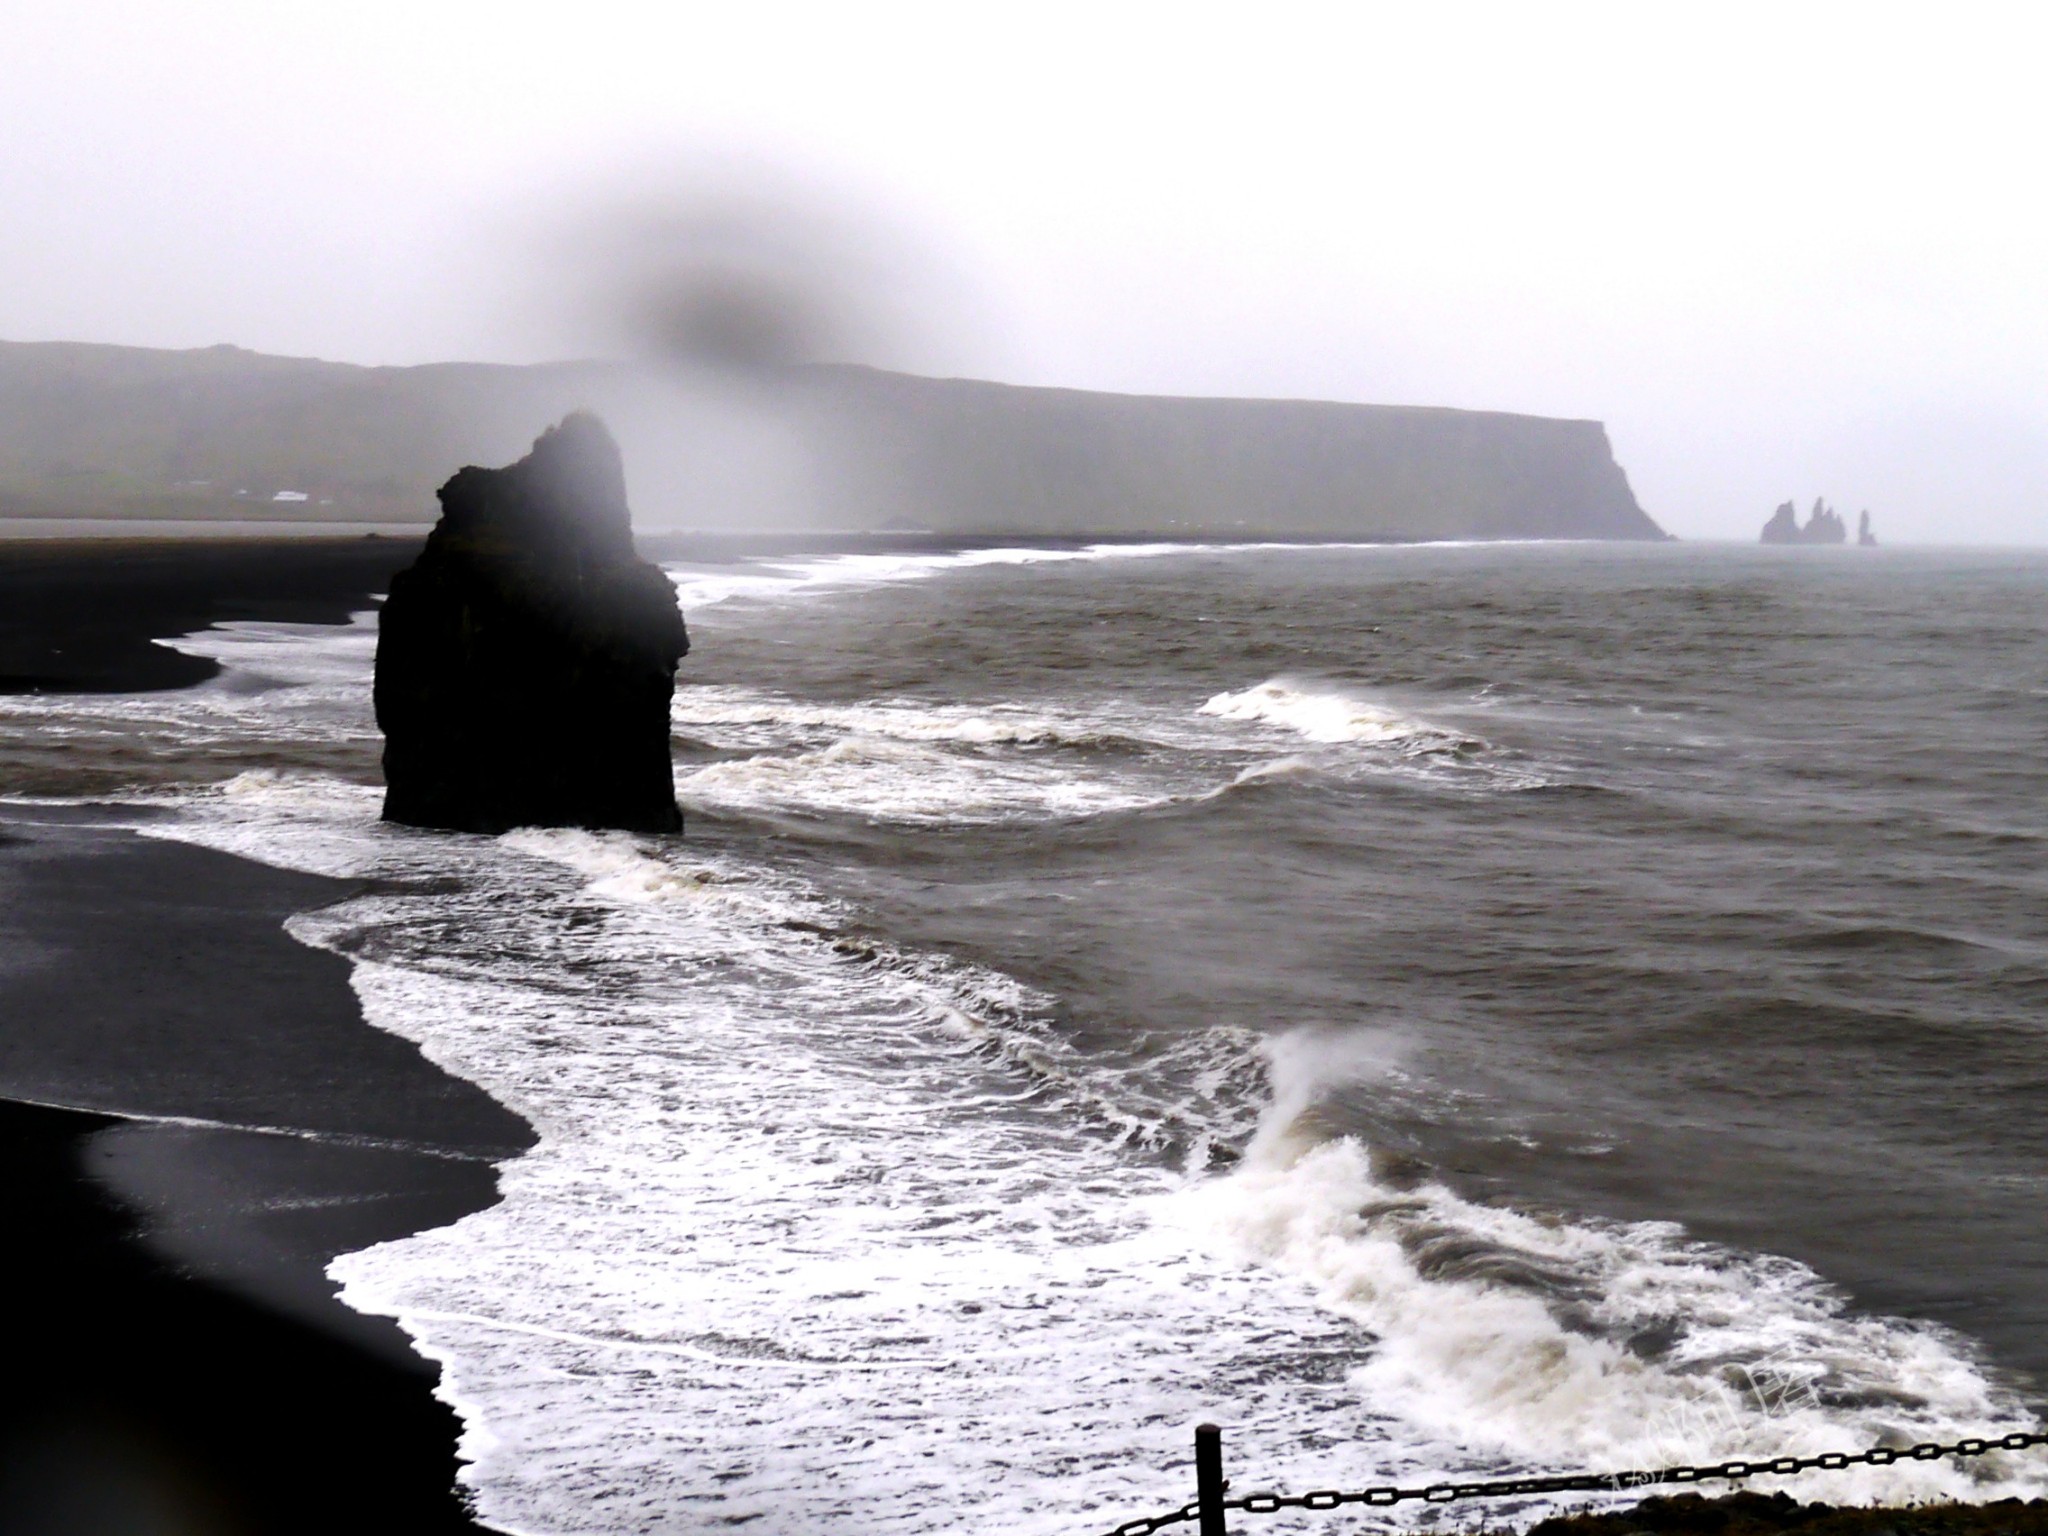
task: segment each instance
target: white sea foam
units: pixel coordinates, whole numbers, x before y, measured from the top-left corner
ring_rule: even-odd
[[[1182,1178],[1089,1112],[1088,1095],[1124,1099],[1040,1024],[1013,982],[913,957],[877,957],[835,938],[831,904],[759,872],[629,839],[534,831],[498,840],[429,838],[367,824],[351,794],[337,793],[328,848],[356,829],[365,873],[460,869],[462,894],[368,897],[295,920],[295,933],[353,956],[366,1014],[528,1116],[542,1142],[504,1171],[504,1203],[452,1226],[345,1258],[334,1267],[351,1305],[394,1315],[447,1370],[443,1389],[464,1413],[468,1479],[489,1522],[519,1531],[697,1530],[764,1515],[780,1530],[1066,1530],[1179,1495],[1186,1425],[1221,1408],[1245,1421],[1233,1447],[1246,1465],[1281,1466],[1319,1410],[1338,1412],[1363,1438],[1334,1454],[1354,1477],[1413,1461],[1374,1429],[1371,1406],[1321,1368],[1364,1347],[1356,1332],[1236,1264],[1188,1251],[1150,1212]],[[181,834],[291,863],[312,787],[298,784],[284,822],[246,815],[268,791],[253,785]]]
[[[446,1370],[443,1390],[464,1414],[467,1480],[491,1524],[526,1532],[697,1530],[760,1516],[789,1531],[1069,1530],[1181,1499],[1186,1425],[1224,1418],[1240,1490],[1715,1459],[1976,1432],[2017,1418],[1953,1341],[1928,1328],[1852,1316],[1804,1269],[1693,1244],[1671,1228],[1548,1221],[1377,1176],[1367,1148],[1314,1135],[1315,1094],[1347,1078],[1408,1092],[1398,1038],[1294,1036],[1271,1051],[1272,1102],[1240,1168],[1218,1178],[1136,1150],[1187,1139],[1174,1117],[1241,1139],[1251,1037],[1219,1032],[1208,1087],[1191,1086],[1185,1062],[1091,1061],[1042,1023],[1045,1002],[1004,977],[859,939],[841,908],[794,881],[681,844],[559,830],[451,840],[377,826],[357,787],[254,775],[195,810],[178,835],[331,873],[460,874],[462,891],[367,897],[293,921],[296,934],[352,956],[365,1014],[529,1117],[541,1144],[504,1171],[504,1203],[449,1227],[344,1258],[333,1270],[352,1306],[393,1315]],[[2037,1482],[1913,1464],[1830,1481],[1828,1497],[1987,1497],[2040,1491]],[[1627,1347],[1676,1318],[1688,1328],[1662,1358]]]
[[[376,612],[367,608],[352,614],[345,625],[249,621],[227,621],[197,632],[157,643],[186,654],[211,658],[228,671],[228,687],[237,693],[264,687],[318,688],[327,700],[344,693],[360,707],[360,685],[373,660],[377,641]]]
[[[697,844],[573,832],[441,837],[378,824],[375,789],[307,770],[258,769],[186,800],[183,819],[144,827],[292,868],[415,881],[293,920],[299,937],[350,956],[366,1016],[529,1117],[540,1145],[504,1170],[504,1202],[450,1226],[343,1258],[333,1269],[351,1305],[394,1316],[445,1371],[442,1390],[463,1414],[467,1482],[493,1526],[531,1533],[703,1530],[756,1519],[775,1531],[1084,1531],[1185,1499],[1187,1426],[1222,1419],[1238,1492],[1705,1460],[1979,1432],[2022,1421],[1952,1337],[1897,1320],[1853,1316],[1804,1268],[1690,1242],[1675,1228],[1538,1218],[1381,1173],[1369,1148],[1317,1132],[1316,1095],[1346,1079],[1416,1094],[1397,1035],[1291,1035],[1261,1055],[1252,1032],[1222,1022],[1163,1051],[1077,1052],[1049,1022],[1050,1002],[1003,975],[893,948],[803,881]],[[1245,729],[1342,750],[1404,743],[1433,728],[1317,738],[1279,712],[1210,710],[1193,732],[1075,705],[822,704],[713,692],[685,733],[754,756],[700,769],[699,802],[830,808],[925,775],[933,799],[1057,813],[1017,762],[1057,751],[1068,780],[1115,788],[1114,771],[1067,750],[1110,723],[1125,741],[1210,750]],[[138,704],[163,731],[281,740],[361,729],[368,654],[363,627],[327,641],[248,626],[215,643],[238,648],[220,684]],[[2045,1491],[2035,1460],[1865,1470],[1799,1484],[1816,1497],[1992,1497]],[[1289,751],[1244,773],[1297,773],[1333,754]],[[1250,1141],[1233,1172],[1208,1173],[1207,1147]],[[1271,1517],[1273,1532],[1323,1530],[1328,1517]]]
[[[1175,556],[1233,556],[1293,551],[1371,553],[1398,559],[1404,552],[1485,546],[1498,549],[1521,545],[1571,541],[1450,540],[1402,544],[1332,541],[1309,544],[1282,541],[1228,542],[1211,541],[1105,542],[1078,546],[1023,545],[916,552],[856,552],[809,558],[765,559],[738,567],[710,567],[675,561],[667,567],[687,608],[712,606],[735,600],[781,600],[795,595],[845,587],[932,578],[952,571],[981,567],[1151,559]]]
[[[1740,1254],[1691,1240],[1675,1225],[1576,1222],[1472,1203],[1436,1182],[1398,1183],[1376,1172],[1370,1150],[1351,1138],[1329,1140],[1312,1130],[1315,1097],[1361,1071],[1330,1060],[1331,1044],[1369,1062],[1373,1075],[1399,1075],[1372,1037],[1312,1035],[1274,1043],[1274,1105],[1239,1170],[1186,1196],[1186,1225],[1222,1248],[1306,1281],[1323,1304],[1369,1329],[1379,1346],[1351,1379],[1377,1405],[1419,1428],[1534,1464],[1627,1468],[1781,1456],[1945,1440],[2029,1422],[2016,1399],[1992,1386],[1957,1339],[1933,1327],[1855,1314],[1815,1274],[1788,1259]],[[1840,1473],[1824,1490],[1831,1499],[1884,1500],[2029,1496],[2048,1484],[2035,1461],[2010,1457],[1972,1465],[1949,1463]]]
[[[676,790],[686,809],[711,812],[840,815],[907,823],[986,823],[1030,816],[1068,818],[1136,809],[1209,792],[1213,774],[1173,750],[1173,730],[1133,709],[1046,701],[995,701],[970,706],[903,697],[842,703],[807,700],[745,687],[713,685],[678,690],[672,710],[673,729],[685,743],[750,754],[679,772]],[[1080,763],[1074,752],[1119,752],[1119,761]]]
[[[1421,720],[1335,694],[1308,693],[1278,682],[1212,699],[1191,719],[1184,708],[1120,698],[1000,700],[963,704],[901,696],[845,702],[809,700],[743,686],[705,685],[679,689],[672,708],[672,728],[685,746],[749,754],[681,772],[677,792],[686,807],[713,813],[853,816],[876,821],[988,823],[1036,816],[1066,819],[1210,798],[1229,788],[1263,780],[1379,774],[1497,789],[1543,782],[1523,765],[1466,752],[1478,744]],[[1276,742],[1208,721],[1306,724],[1313,741],[1386,747],[1385,752],[1268,756]]]
[[[271,749],[315,748],[319,755],[374,749],[379,741],[365,684],[370,672],[376,637],[375,614],[363,611],[342,626],[235,621],[157,644],[222,663],[223,674],[191,688],[132,694],[0,694],[0,721],[18,746],[38,745],[90,751],[96,760],[130,765],[145,782],[156,765],[197,758],[223,748],[246,744]]]
[[[1451,750],[1466,744],[1465,738],[1402,712],[1328,688],[1313,687],[1285,678],[1276,678],[1242,691],[1216,694],[1201,706],[1200,713],[1225,719],[1275,726],[1317,743],[1397,744],[1412,751]]]
[[[768,691],[732,685],[697,685],[679,689],[670,709],[673,727],[680,736],[715,746],[740,749],[809,744],[849,736],[888,738],[909,742],[981,745],[1095,745],[1148,739],[1140,722],[1108,709],[1084,710],[1049,702],[996,701],[967,705],[902,697],[846,703],[806,700]]]
[[[677,795],[686,810],[831,814],[910,824],[986,823],[1025,817],[1080,817],[1159,804],[1170,796],[1108,779],[1075,777],[1063,763],[961,754],[880,737],[849,737],[817,751],[720,762],[677,776]]]
[[[667,568],[686,612],[733,601],[777,601],[836,588],[925,579],[951,571],[979,567],[1137,559],[1213,551],[1221,546],[1183,543],[1113,544],[1068,547],[1018,546],[926,552],[840,554],[816,558],[765,561],[734,569],[673,564]]]

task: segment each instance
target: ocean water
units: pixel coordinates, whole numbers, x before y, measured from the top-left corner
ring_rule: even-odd
[[[335,1262],[348,1304],[399,1319],[464,1417],[465,1481],[485,1522],[511,1532],[1091,1532],[1189,1498],[1189,1426],[1221,1422],[1236,1493],[1801,1454],[2036,1426],[2048,1358],[2048,556],[1576,545],[1266,548],[1158,545],[799,558],[673,571],[695,639],[673,710],[682,839],[533,830],[487,839],[383,826],[368,691],[375,626],[227,625],[174,643],[223,661],[219,680],[176,695],[0,699],[14,792],[109,796],[176,812],[141,827],[298,869],[382,878],[372,893],[293,919],[298,938],[348,955],[367,1017],[526,1115],[540,1134],[490,1211]],[[2048,1456],[1809,1476],[1802,1497],[1907,1499],[2048,1493]],[[1352,1516],[1257,1517],[1270,1531],[1356,1529]],[[1471,1525],[1479,1510],[1403,1507],[1398,1522]],[[1496,1523],[1584,1499],[1492,1507]]]

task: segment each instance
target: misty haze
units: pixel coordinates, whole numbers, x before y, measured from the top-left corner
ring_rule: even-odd
[[[11,16],[0,109],[0,1117],[14,1350],[0,1404],[0,1531],[1007,1533],[2048,1534],[2048,873],[2048,224],[2037,199],[2042,21],[2027,11],[1617,7],[980,8],[147,8]]]

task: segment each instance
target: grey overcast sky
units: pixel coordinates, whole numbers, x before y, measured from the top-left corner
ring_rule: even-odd
[[[218,343],[363,362],[538,358],[616,345],[599,312],[620,274],[574,257],[600,207],[622,219],[740,190],[774,215],[773,260],[846,265],[849,302],[908,316],[874,356],[928,370],[1112,390],[1425,403],[1604,419],[1644,506],[1681,536],[1750,538],[1778,500],[1823,496],[1897,540],[2048,544],[2048,6],[1735,4],[1262,5],[617,3],[0,0],[0,336],[182,347]]]

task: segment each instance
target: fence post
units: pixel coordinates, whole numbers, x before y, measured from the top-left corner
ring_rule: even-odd
[[[1199,1517],[1199,1536],[1227,1536],[1223,1498],[1228,1485],[1223,1476],[1220,1428],[1213,1424],[1201,1424],[1195,1428],[1195,1453]]]

